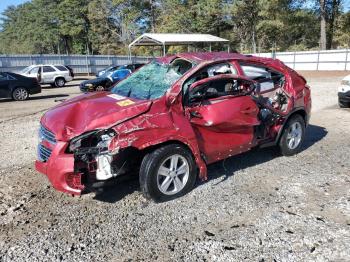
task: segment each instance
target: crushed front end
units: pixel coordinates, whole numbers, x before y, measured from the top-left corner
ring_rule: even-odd
[[[41,125],[39,131],[39,142],[37,151],[38,155],[38,158],[35,163],[36,170],[41,173],[46,175],[53,186],[56,189],[63,192],[75,195],[80,195],[84,188],[81,182],[82,174],[74,172],[74,157],[72,154],[66,153],[69,144],[66,142],[58,141],[56,138],[54,133],[45,127],[46,126]]]
[[[55,189],[69,194],[78,195],[95,191],[100,188],[113,183],[116,177],[134,172],[138,166],[136,162],[139,161],[139,155],[136,149],[130,148],[109,150],[109,147],[112,140],[117,134],[113,129],[107,130],[96,130],[88,132],[74,138],[68,142],[56,141],[54,134],[42,125],[39,132],[40,142],[38,146],[38,159],[36,162],[36,169],[47,176]]]

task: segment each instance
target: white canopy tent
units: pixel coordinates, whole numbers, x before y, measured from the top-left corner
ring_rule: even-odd
[[[187,45],[195,44],[200,43],[209,43],[209,48],[210,52],[212,43],[223,43],[227,44],[229,53],[229,40],[208,34],[182,34],[160,33],[146,33],[137,38],[131,43],[129,45],[129,53],[131,57],[131,48],[135,46],[163,46],[163,55],[166,55],[166,46]]]

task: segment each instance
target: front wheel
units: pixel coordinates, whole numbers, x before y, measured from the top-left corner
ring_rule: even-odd
[[[301,150],[302,144],[305,138],[305,122],[301,115],[293,115],[288,121],[283,131],[282,136],[280,140],[279,145],[282,155],[287,156],[291,156],[296,154],[300,152]]]
[[[95,90],[98,91],[103,91],[106,89],[102,86],[97,86]]]
[[[196,181],[197,171],[194,159],[190,151],[183,146],[175,144],[170,144],[157,149],[145,156],[142,162],[140,170],[140,184],[142,192],[147,199],[151,199],[157,202],[161,202],[168,201],[181,196],[187,193],[193,188]]]

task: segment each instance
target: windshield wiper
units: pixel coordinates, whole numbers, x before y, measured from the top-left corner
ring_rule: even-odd
[[[149,100],[151,96],[151,86],[152,88],[151,84],[148,90],[148,93],[147,100]]]
[[[131,86],[127,94],[127,97],[130,97],[131,95],[133,86]]]

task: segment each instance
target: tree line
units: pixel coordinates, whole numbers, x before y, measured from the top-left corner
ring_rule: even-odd
[[[343,0],[188,0],[33,0],[20,5],[8,7],[2,14],[0,32],[0,53],[7,54],[115,54],[126,54],[128,44],[139,35],[145,32],[170,33],[207,33],[222,37],[230,40],[231,50],[236,50],[240,52],[261,52],[345,48],[350,48],[350,11],[344,13]],[[140,54],[159,55],[157,48],[146,48],[140,47],[135,51]],[[170,47],[168,52],[184,51],[184,47]],[[197,45],[197,50],[205,49],[205,46]],[[220,46],[213,46],[214,50]]]

